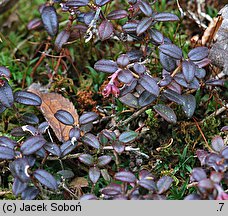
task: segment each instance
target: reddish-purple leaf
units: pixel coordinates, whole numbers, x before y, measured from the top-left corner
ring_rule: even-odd
[[[21,146],[21,151],[22,151],[24,155],[29,155],[34,153],[40,149],[45,145],[46,141],[42,136],[32,136],[34,137],[29,137]]]
[[[102,22],[98,28],[98,31],[100,39],[103,41],[110,38],[112,34],[114,29],[112,24],[109,20],[106,20],[102,21]]]
[[[145,32],[151,25],[153,21],[154,20],[150,17],[145,17],[147,18],[142,19],[142,21],[139,21],[141,22],[137,25],[136,32],[138,36]]]
[[[157,189],[155,182],[152,180],[147,179],[143,179],[139,181],[138,184],[142,187],[148,190],[152,191],[156,191]]]
[[[89,166],[92,166],[94,164],[94,160],[92,156],[88,154],[83,154],[79,156],[79,160],[83,163]]]
[[[224,143],[224,139],[223,141],[222,137],[217,135],[217,136],[214,137],[211,142],[212,147],[215,151],[219,152],[223,150],[225,146]]]
[[[118,68],[117,63],[111,60],[106,60],[102,59],[102,60],[97,61],[94,66],[95,70],[100,71],[106,73],[112,73],[116,72]]]
[[[180,85],[174,81],[172,82],[167,86],[168,88],[169,89],[170,89],[178,93],[178,94],[182,94],[181,93],[182,90]]]
[[[158,13],[153,15],[152,18],[157,21],[179,21],[179,19],[177,15],[171,13],[163,12],[162,13]]]
[[[200,68],[196,68],[195,75],[198,79],[203,79],[206,75],[206,73],[205,69]]]
[[[39,169],[35,171],[34,170],[33,176],[42,184],[50,189],[55,190],[57,190],[58,186],[57,181],[55,179],[51,174],[44,170],[40,169]]]
[[[14,149],[14,148],[17,144],[17,142],[12,140],[9,138],[4,136],[0,136],[0,146],[12,148],[10,149]]]
[[[204,67],[210,64],[211,62],[211,60],[209,58],[205,58],[199,61],[194,61],[195,64],[200,68]]]
[[[121,185],[113,183],[112,183],[106,187],[102,189],[101,188],[101,193],[108,196],[115,196],[121,194],[122,190]]]
[[[191,177],[193,181],[197,181],[197,182],[207,178],[206,172],[201,168],[195,168],[192,170]]]
[[[146,74],[144,75],[142,75],[140,79],[138,81],[141,86],[149,92],[155,96],[158,96],[160,91],[159,87],[155,80],[150,76]]]
[[[27,24],[27,28],[29,31],[33,30],[37,30],[42,27],[43,27],[43,24],[41,19],[37,18],[36,18],[32,20]]]
[[[98,200],[98,198],[93,194],[85,194],[81,196],[80,199],[81,200]]]
[[[2,146],[1,142],[0,144],[0,160],[9,160],[14,159],[15,156],[14,151],[12,148],[6,146]]]
[[[219,79],[221,80],[217,79],[209,79],[211,80],[207,80],[206,83],[205,81],[206,85],[217,86],[224,86],[225,82],[225,80]]]
[[[39,118],[35,115],[32,113],[25,113],[21,118],[22,121],[28,124],[33,124],[34,125],[39,124]]]
[[[3,66],[0,66],[0,77],[4,77],[8,79],[10,78],[11,74],[9,69]]]
[[[15,176],[14,181],[12,187],[12,191],[15,196],[17,196],[25,190],[28,184],[26,181],[26,183],[22,182],[16,177]]]
[[[164,176],[158,180],[157,185],[158,190],[158,194],[162,194],[163,193],[169,189],[173,181],[174,180],[170,177],[168,176]]]
[[[185,114],[188,118],[191,118],[193,116],[196,106],[196,100],[194,96],[190,94],[186,95],[182,95],[184,100],[184,102],[182,108]]]
[[[54,115],[57,120],[66,125],[73,125],[75,121],[73,117],[68,111],[64,110],[58,110]]]
[[[70,139],[74,139],[74,137],[77,141],[80,137],[80,134],[81,132],[79,128],[77,127],[75,127],[71,129],[69,133],[69,137]]]
[[[199,189],[200,188],[209,189],[213,189],[214,187],[214,186],[213,182],[209,179],[205,179],[201,180],[198,184]]]
[[[124,83],[129,83],[133,80],[133,76],[130,70],[121,70],[118,74],[118,80]]]
[[[160,51],[159,54],[159,56],[160,62],[163,68],[167,71],[172,72],[174,69],[175,71],[176,65],[176,60]]]
[[[78,143],[76,142],[71,142],[71,140],[65,142],[60,146],[61,156],[62,157],[63,157],[70,153],[71,152],[76,148]]]
[[[121,67],[126,67],[129,63],[130,60],[129,59],[128,55],[124,54],[123,54],[119,56],[117,60],[117,64]]]
[[[95,4],[99,6],[102,6],[106,4],[112,0],[95,0]]]
[[[148,16],[148,17],[152,15],[153,12],[151,6],[148,2],[144,1],[140,1],[139,6],[140,10],[147,16]]]
[[[100,167],[106,166],[109,162],[110,164],[110,161],[113,159],[111,157],[107,155],[102,155],[104,156],[100,156],[97,161],[97,165]]]
[[[25,200],[32,200],[36,198],[36,197],[40,192],[37,188],[32,186],[33,187],[28,187],[24,190],[23,191],[21,195],[22,199]]]
[[[198,149],[196,152],[197,156],[201,163],[201,166],[204,166],[205,164],[205,160],[208,154],[206,151]]]
[[[70,0],[66,2],[65,5],[67,7],[78,7],[87,6],[89,2],[89,0]]]
[[[112,141],[116,140],[116,136],[115,132],[105,129],[102,131],[102,132],[105,137]]]
[[[179,60],[183,59],[182,58],[182,54],[183,56],[182,50],[180,48],[173,44],[163,44],[159,46],[159,50],[165,54],[166,55],[171,56],[169,57]]]
[[[193,89],[199,89],[200,88],[200,84],[197,78],[195,76],[190,84],[189,82],[188,88]]]
[[[4,107],[8,108],[12,106],[14,102],[14,98],[11,86],[9,85],[7,81],[3,80],[0,80],[1,81],[0,84],[0,105],[1,103]],[[4,111],[4,108],[1,109]]]
[[[183,105],[185,101],[183,97],[183,96],[172,90],[168,89],[164,91],[163,94],[165,97],[171,101],[172,101],[180,105]]]
[[[87,124],[92,122],[98,119],[98,114],[94,112],[89,112],[82,114],[79,119],[79,123],[82,124]]]
[[[120,181],[129,183],[133,183],[137,180],[134,174],[128,171],[123,171],[116,173],[114,177],[115,179]]]
[[[129,93],[126,94],[118,99],[124,104],[130,107],[137,108],[138,108],[138,100],[133,94]]]
[[[219,130],[224,132],[228,131],[228,126],[226,126],[228,125],[224,126]]]
[[[212,173],[211,171],[210,179],[214,182],[219,184],[223,177],[223,173],[213,171]]]
[[[97,137],[90,133],[85,134],[82,138],[83,143],[85,143],[85,144],[95,148],[98,149],[100,148],[100,144],[97,138]]]
[[[41,16],[44,27],[50,36],[53,37],[57,34],[59,25],[58,23],[58,19],[56,11],[54,7],[52,6],[45,6],[42,11]]]
[[[28,165],[28,160],[24,158],[19,158],[15,160],[9,164],[9,167],[11,172],[13,176],[19,178],[20,181],[26,183],[24,182],[28,182],[30,179],[30,175],[28,173],[29,163]]]
[[[57,155],[55,156],[59,157],[61,156],[61,151],[58,145],[54,143],[49,143],[51,142],[47,143],[44,145],[44,149],[46,150],[53,155]]]
[[[159,44],[163,43],[164,39],[164,38],[163,34],[159,31],[153,28],[152,27],[149,31],[150,39],[153,39],[151,40]]]
[[[26,105],[36,106],[40,106],[42,102],[40,97],[35,94],[31,92],[22,91],[18,91],[14,93],[14,97],[16,102]]]
[[[54,44],[57,50],[57,51],[61,51],[62,47],[68,40],[70,36],[70,32],[65,30],[64,30],[60,32],[57,36]]]
[[[171,123],[174,123],[175,124],[177,120],[176,116],[173,110],[169,107],[165,105],[161,104],[158,104],[153,107],[156,112],[167,121]]]
[[[112,11],[107,15],[107,19],[112,20],[120,19],[124,18],[128,16],[128,14],[126,10],[116,10]]]
[[[196,69],[195,63],[194,65],[192,62],[184,61],[182,63],[182,69],[184,77],[188,84],[189,83],[193,80],[193,79],[195,75]]]
[[[122,26],[124,32],[125,31],[127,33],[131,33],[136,32],[137,27],[139,22],[138,22],[134,20],[135,21],[130,21],[125,24]]]
[[[126,131],[122,133],[119,137],[119,141],[124,143],[128,143],[135,140],[138,135],[138,133],[134,131]]]
[[[141,74],[145,72],[146,70],[146,68],[143,64],[135,63],[133,67],[134,71],[139,74]]]
[[[156,97],[147,91],[146,90],[139,96],[138,103],[140,107],[142,107],[146,106],[150,104],[157,99],[156,98]]]
[[[89,177],[93,184],[95,184],[98,180],[100,177],[100,169],[96,167],[91,167],[89,170]]]
[[[185,79],[183,73],[179,73],[175,75],[174,78],[175,82],[182,86],[186,88],[188,87],[188,84]]]
[[[114,141],[112,144],[113,147],[115,151],[119,154],[121,154],[125,149],[125,145],[122,143],[118,141]]]
[[[189,56],[190,60],[195,61],[199,61],[205,58],[207,58],[207,57],[209,53],[209,49],[206,47],[197,47],[193,49],[188,53],[188,58]]]
[[[228,159],[228,147],[227,147],[223,149],[221,153],[222,156],[226,159]]]

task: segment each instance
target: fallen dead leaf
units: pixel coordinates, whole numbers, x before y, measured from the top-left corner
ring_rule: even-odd
[[[70,183],[70,187],[77,188],[79,188],[88,187],[88,183],[87,179],[86,179],[83,177],[77,177],[73,179]]]
[[[49,125],[50,125],[59,141],[64,142],[68,140],[69,140],[69,131],[71,130],[72,126],[68,126],[63,124],[57,120],[54,116],[55,113],[60,109],[68,111],[73,117],[75,121],[75,126],[76,124],[77,126],[79,117],[75,108],[72,102],[71,102],[66,98],[64,98],[61,94],[53,93],[43,93],[35,89],[30,88],[29,91],[30,91],[36,94],[41,97],[42,103],[40,109]]]

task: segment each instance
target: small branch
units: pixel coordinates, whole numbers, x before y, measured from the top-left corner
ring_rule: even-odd
[[[73,159],[78,158],[81,154],[82,153],[79,153],[75,154],[71,154],[66,156],[60,159],[62,160]],[[56,157],[51,156],[47,157],[47,160],[59,160],[59,157]]]

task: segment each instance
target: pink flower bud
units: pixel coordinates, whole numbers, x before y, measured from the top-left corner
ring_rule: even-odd
[[[116,97],[118,97],[120,93],[120,92],[119,88],[114,85],[112,85],[112,94]]]
[[[223,192],[219,193],[219,194],[216,199],[217,200],[228,200],[228,194],[224,192]]]
[[[112,85],[111,84],[107,84],[109,85],[105,85],[107,86],[103,89],[102,94],[104,97],[108,97],[112,91]]]

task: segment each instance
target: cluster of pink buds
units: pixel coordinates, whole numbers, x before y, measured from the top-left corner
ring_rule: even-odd
[[[115,82],[111,83],[109,82],[104,89],[103,88],[102,95],[105,97],[107,97],[111,94],[115,96],[116,97],[118,97],[120,93],[120,91],[118,87],[116,86]]]

